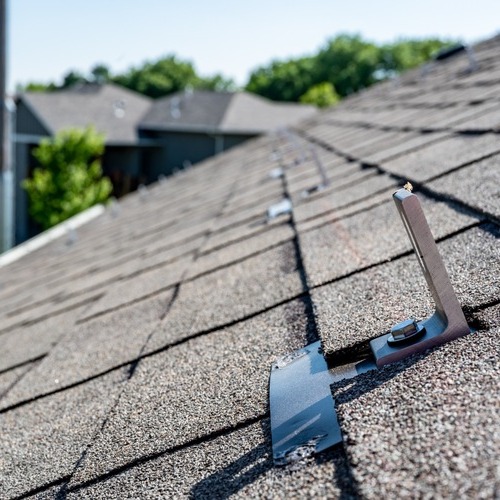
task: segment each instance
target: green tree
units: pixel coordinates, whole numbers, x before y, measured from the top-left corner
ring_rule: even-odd
[[[313,87],[329,82],[341,98],[371,85],[376,82],[410,68],[417,66],[430,59],[434,53],[453,42],[434,39],[413,40],[407,39],[380,46],[365,40],[360,35],[342,34],[328,41],[316,55],[283,61],[274,61],[269,65],[261,67],[252,72],[245,89],[274,100],[298,101]],[[310,92],[317,95],[317,89]]]
[[[235,90],[236,87],[233,81],[219,74],[208,77],[202,77],[198,75],[192,63],[188,61],[179,60],[175,55],[170,55],[153,62],[147,62],[140,66],[131,69],[123,74],[115,76],[112,80],[130,89],[154,98],[162,97],[175,92],[188,88],[221,91]]]
[[[284,61],[274,61],[268,66],[264,66],[257,69],[252,73],[246,86],[246,90],[263,96],[276,101],[298,101],[301,96],[313,85],[320,82],[317,81],[315,71],[315,58],[305,57],[294,60]]]
[[[53,139],[44,139],[33,153],[40,166],[34,169],[32,177],[22,182],[24,188],[28,192],[30,216],[45,230],[96,204],[107,200],[112,189],[110,180],[102,176],[100,157],[104,150],[104,137],[96,132],[92,127],[84,129],[69,129],[61,131]]]
[[[358,35],[344,35],[338,36],[327,42],[326,46],[320,50],[315,60],[316,77],[319,82],[328,81],[332,83],[339,95],[345,96],[358,91],[376,82],[375,72],[380,68],[381,58],[380,49],[374,44],[365,41]]]
[[[93,66],[87,75],[75,70],[71,70],[64,75],[63,82],[59,85],[52,83],[47,84],[36,82],[29,83],[23,87],[19,87],[19,91],[50,91],[68,88],[76,84],[91,82],[101,84],[109,82],[114,82],[140,93],[155,98],[161,97],[186,88],[220,91],[233,91],[237,89],[233,80],[220,74],[205,77],[198,75],[192,63],[188,61],[183,61],[172,54],[154,61],[148,61],[121,74],[113,75],[110,69],[106,64],[100,63]]]
[[[61,88],[67,88],[79,83],[87,83],[88,80],[87,80],[83,74],[77,71],[73,70],[72,70],[70,71],[64,75],[62,85],[58,87]]]
[[[54,83],[34,82],[30,82],[24,86],[18,86],[17,90],[20,92],[48,92],[52,91],[56,89],[56,85]]]
[[[383,69],[388,72],[401,72],[413,68],[422,64],[429,60],[438,52],[442,49],[457,43],[456,41],[448,40],[441,40],[434,37],[429,39],[401,39],[391,44],[387,44],[381,47],[382,63]]]
[[[299,99],[301,103],[308,104],[312,104],[320,108],[323,108],[331,106],[335,104],[339,101],[340,97],[335,90],[334,86],[329,82],[323,82],[313,86],[305,93]]]
[[[173,54],[153,62],[147,62],[140,67],[134,68],[123,74],[115,77],[114,81],[130,89],[154,98],[158,98],[183,89],[190,86],[196,89],[199,79],[191,62],[178,60]]]
[[[102,84],[110,81],[112,77],[111,78],[111,73],[108,66],[104,64],[96,64],[91,70],[91,80],[98,84]]]
[[[235,82],[231,79],[227,78],[220,74],[215,75],[210,77],[200,77],[198,82],[196,88],[200,89],[218,91],[216,92],[229,91],[233,91],[237,89]]]

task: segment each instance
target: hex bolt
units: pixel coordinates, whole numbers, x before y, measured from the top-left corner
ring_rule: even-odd
[[[393,344],[398,342],[407,341],[413,337],[418,336],[425,331],[424,327],[418,324],[417,320],[411,318],[397,324],[391,328],[391,334],[388,339],[388,342]]]

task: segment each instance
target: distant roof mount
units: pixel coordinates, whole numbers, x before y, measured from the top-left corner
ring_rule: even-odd
[[[445,60],[453,56],[466,50],[467,49],[465,45],[461,43],[458,44],[439,50],[433,58],[434,60],[439,61]]]

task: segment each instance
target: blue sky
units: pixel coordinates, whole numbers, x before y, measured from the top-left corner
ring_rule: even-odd
[[[253,0],[249,1],[225,0],[8,0],[9,23],[8,68],[9,89],[13,90],[16,84],[31,81],[58,81],[70,68],[86,72],[97,63],[106,63],[115,72],[124,70],[133,65],[171,53],[192,61],[200,74],[207,75],[219,72],[244,84],[251,70],[276,58],[280,59],[312,53],[319,49],[328,38],[342,32],[358,33],[375,42],[391,41],[399,37],[421,37],[434,36],[458,38],[467,42],[477,41],[500,31],[500,0],[480,0],[461,2],[446,0],[397,1],[393,0],[348,0],[343,2],[323,0]]]

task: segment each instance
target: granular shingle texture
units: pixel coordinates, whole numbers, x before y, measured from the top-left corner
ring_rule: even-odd
[[[392,326],[410,317],[421,319],[428,317],[434,311],[434,305],[414,254],[409,256],[365,270],[337,282],[317,288],[312,292],[318,319],[318,324],[326,353],[331,356],[386,333]],[[484,304],[500,299],[500,283],[497,278],[499,270],[500,256],[500,232],[491,225],[472,229],[442,242],[438,246],[460,303],[469,310],[473,310]]]
[[[308,232],[300,233],[301,246],[304,250],[305,260],[309,283],[312,286],[324,283],[377,263],[390,260],[410,250],[412,246],[407,237],[401,237],[401,220],[390,199],[388,202],[364,211],[345,220],[340,220]],[[437,203],[422,197],[422,204],[431,226],[436,228],[433,235],[437,238],[442,238],[475,222],[474,218],[452,210],[445,203]]]
[[[429,188],[434,190],[439,193],[462,201],[468,205],[486,213],[500,220],[500,155],[495,155],[477,163],[441,178],[428,184]]]
[[[0,422],[1,439],[0,478],[0,493],[3,498],[9,498],[26,493],[33,489],[70,476],[88,446],[101,426],[118,392],[125,373],[117,371],[67,391],[33,402],[27,406],[16,408],[2,415]]]
[[[267,399],[268,367],[275,358],[303,345],[306,337],[306,326],[304,322],[304,306],[299,302],[294,302],[211,335],[191,340],[141,362],[116,407],[108,419],[107,425],[86,456],[84,468],[76,475],[75,481],[87,481],[140,458],[174,448],[221,429],[234,427],[240,423],[266,414],[268,404]]]
[[[279,303],[297,296],[304,291],[295,258],[295,246],[289,242],[238,263],[205,275],[185,284],[179,291],[179,295],[158,331],[154,334],[148,348],[156,349],[207,330],[217,328],[244,318]]]
[[[278,497],[295,498],[300,494],[300,498],[348,498],[354,496],[343,454],[338,450],[328,452],[323,457],[306,459],[303,463],[282,468],[274,468],[269,445],[269,423],[267,419],[246,427],[186,448],[163,455],[101,482],[87,486],[83,485],[69,494],[68,499],[85,498],[127,497],[200,498],[273,498]]]
[[[116,311],[81,324],[74,325],[36,368],[30,371],[0,403],[0,408],[5,407],[66,387],[93,377],[135,360],[150,336],[159,326],[161,317],[165,314],[172,298],[172,292],[167,292],[156,297],[137,303],[122,311]]]
[[[495,327],[490,332],[478,332],[435,350],[429,355],[398,363],[377,372],[362,375],[351,386],[333,388],[342,429],[344,433],[353,474],[363,497],[436,498],[496,498],[500,484],[498,461],[500,453],[500,435],[498,422],[499,406],[498,402],[500,357],[499,328]],[[500,313],[498,306],[490,312],[496,319]]]
[[[496,498],[500,491],[499,359],[500,311],[500,136],[497,128],[500,64],[500,36],[474,46],[477,67],[472,72],[466,51],[374,86],[287,130],[279,130],[246,143],[114,202],[96,219],[7,265],[0,265],[0,498],[57,498]],[[419,198],[458,299],[474,333],[433,350],[335,384],[332,389],[344,439],[337,447],[282,468],[273,465],[270,426],[269,378],[272,361],[319,339],[331,370],[360,359],[370,362],[369,341],[408,317],[427,318],[435,307],[391,195],[409,180]],[[292,210],[273,219],[266,217],[269,207],[287,198],[292,201]]]

